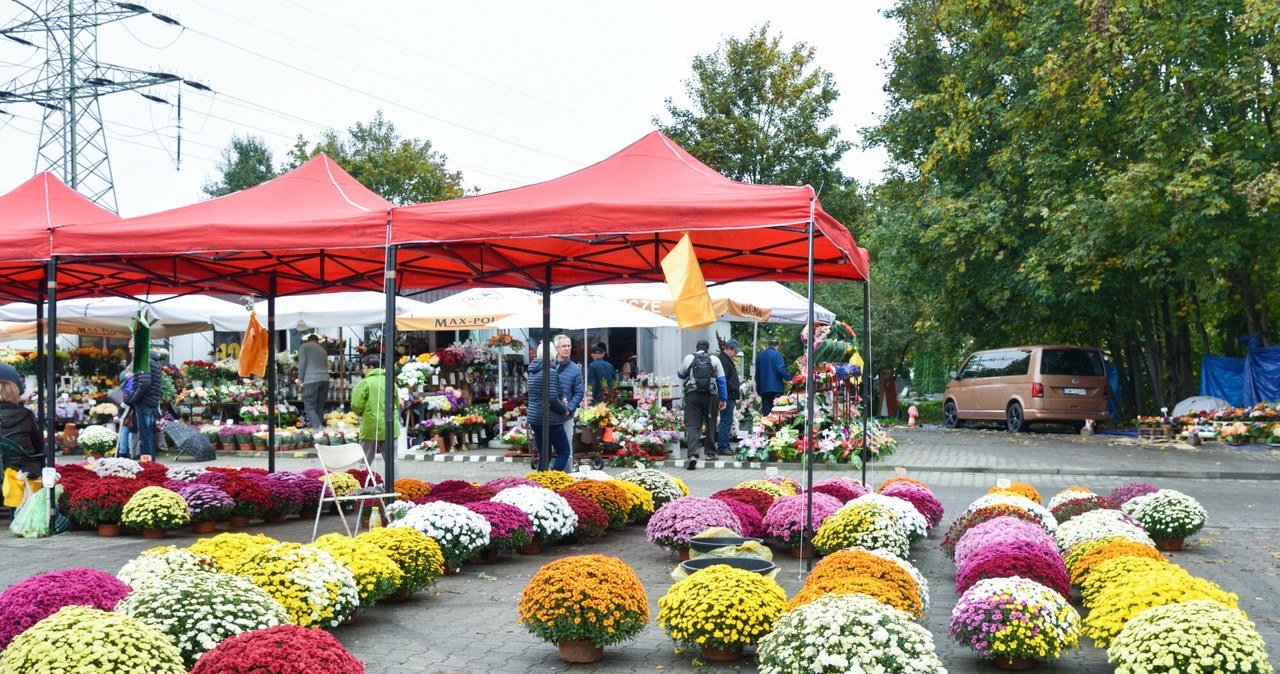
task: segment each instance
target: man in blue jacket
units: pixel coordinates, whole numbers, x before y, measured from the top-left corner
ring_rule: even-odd
[[[761,414],[766,415],[771,412],[774,400],[784,392],[786,383],[791,377],[784,363],[783,357],[777,349],[779,342],[777,338],[771,338],[767,348],[761,351],[756,358],[755,371],[756,390],[761,398]]]
[[[549,468],[540,464],[541,448],[549,445],[554,462],[548,467],[553,470],[564,470],[568,463],[570,452],[570,443],[564,431],[566,410],[562,401],[559,378],[553,374],[549,377],[550,398],[543,399],[543,381],[553,370],[544,369],[542,359],[535,359],[529,363],[528,374],[527,420],[532,439],[531,445],[534,455],[531,463],[535,471]],[[543,438],[542,428],[544,419],[549,422],[549,438]]]
[[[565,418],[562,425],[567,439],[571,439],[573,435],[575,414],[585,395],[584,375],[581,367],[571,360],[572,340],[565,334],[555,336],[553,344],[555,348],[557,361],[553,368],[558,377],[561,402],[566,409]]]

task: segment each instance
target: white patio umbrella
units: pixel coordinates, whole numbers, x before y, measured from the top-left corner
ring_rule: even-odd
[[[339,325],[381,325],[385,319],[385,297],[383,293],[368,291],[354,291],[317,294],[293,295],[278,297],[275,302],[275,326],[277,330],[290,329],[305,330],[319,327]],[[246,330],[250,313],[241,306],[232,311],[220,313],[212,317],[215,328],[220,331],[237,332]],[[398,295],[395,299],[398,314],[422,310],[428,304]],[[267,311],[267,300],[260,300],[254,306],[255,313],[265,317]]]
[[[438,300],[399,315],[396,320],[397,331],[431,331],[485,329],[493,328],[495,321],[528,308],[538,306],[539,295],[529,290],[510,288],[474,288]]]
[[[140,310],[148,314],[152,336],[162,337],[208,331],[212,326],[211,316],[219,313],[238,310],[237,304],[211,296],[156,294],[136,297],[77,298],[57,302],[58,332],[65,334],[79,334],[85,336],[128,336],[132,322]],[[35,324],[36,308],[34,303],[18,302],[0,306],[0,321]],[[15,334],[24,328],[10,326]]]

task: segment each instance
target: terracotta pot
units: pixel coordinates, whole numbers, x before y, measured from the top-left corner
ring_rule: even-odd
[[[319,511],[319,507],[314,507],[303,508],[299,514],[299,518],[305,520],[310,519],[314,519]]]
[[[535,538],[518,550],[522,554],[538,554],[542,552],[542,542],[538,539]]]
[[[216,522],[212,520],[208,520],[206,521],[192,522],[192,532],[196,534],[202,534],[213,533],[216,529]]]
[[[590,640],[575,640],[571,641],[562,641],[557,643],[559,654],[563,661],[570,663],[590,663],[600,661],[603,657],[603,647],[597,646]]]
[[[690,558],[690,548],[686,545],[678,549],[680,561],[688,561]]]
[[[458,573],[457,569],[451,567],[446,564],[443,571],[443,575],[447,576],[451,575],[455,575]]]
[[[234,529],[245,528],[249,525],[249,517],[242,515],[233,515],[228,519],[230,527]]]
[[[349,617],[344,620],[340,625],[349,625],[355,623],[357,618],[357,611],[353,610]]]
[[[472,555],[467,561],[468,563],[479,564],[488,564],[497,560],[496,549],[486,549]]]
[[[1182,550],[1184,546],[1184,537],[1179,537],[1159,538],[1153,537],[1153,540],[1158,550],[1167,551],[1173,551]]]
[[[996,656],[993,661],[995,666],[1000,669],[1020,671],[1030,669],[1034,667],[1037,662],[1032,658],[1021,656]]]
[[[151,539],[162,539],[167,537],[168,529],[156,528],[143,528],[143,534],[144,538]]]
[[[702,659],[715,662],[731,662],[740,659],[742,655],[742,647],[738,646],[727,648],[717,648],[709,646],[703,646],[701,650]]]
[[[796,558],[802,559],[807,557],[813,559],[814,553],[812,546],[795,545],[790,548],[791,555]]]
[[[120,535],[120,525],[117,523],[101,523],[97,525],[97,531],[99,536],[108,537],[116,537]]]
[[[285,514],[281,513],[273,513],[265,516],[263,520],[267,523],[280,523],[285,521]]]

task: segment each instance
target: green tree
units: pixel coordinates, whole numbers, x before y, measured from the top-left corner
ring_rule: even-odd
[[[319,153],[325,153],[360,183],[394,204],[402,205],[459,198],[467,194],[461,172],[451,172],[446,168],[447,157],[433,150],[429,140],[403,138],[392,123],[379,111],[368,124],[358,122],[343,135],[333,130],[326,131],[316,143],[310,144],[300,135],[289,155],[289,169],[295,168]]]
[[[272,151],[262,138],[254,136],[239,137],[234,135],[227,147],[222,150],[222,161],[217,167],[222,177],[217,181],[206,181],[202,188],[203,192],[210,197],[218,197],[248,188],[270,180],[278,175],[273,166]]]

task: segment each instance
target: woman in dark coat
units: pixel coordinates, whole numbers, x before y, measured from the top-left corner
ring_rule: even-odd
[[[43,453],[43,437],[33,413],[21,404],[18,387],[9,380],[0,380],[0,435],[14,442],[22,451],[21,455],[12,451],[5,451],[3,464],[7,467],[26,472],[33,478],[39,476],[45,464]]]

